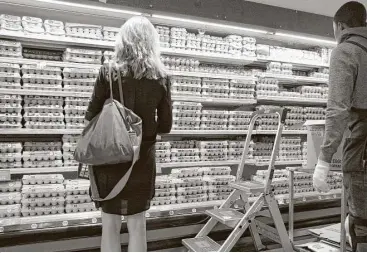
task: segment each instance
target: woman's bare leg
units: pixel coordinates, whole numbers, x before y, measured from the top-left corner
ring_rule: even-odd
[[[120,234],[122,221],[120,215],[111,214],[105,213],[102,210],[102,234],[101,251],[104,252],[121,252],[121,247]]]
[[[127,216],[127,223],[129,235],[129,240],[128,251],[131,252],[147,252],[147,246],[146,225],[146,221],[145,212],[141,212],[143,213],[134,214],[136,215]]]

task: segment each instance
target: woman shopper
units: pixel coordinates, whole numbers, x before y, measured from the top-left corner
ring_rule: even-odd
[[[155,157],[155,145],[157,133],[169,133],[172,125],[172,107],[170,91],[170,82],[160,58],[159,45],[159,36],[154,27],[147,18],[138,16],[127,20],[121,28],[116,41],[115,52],[110,76],[109,71],[109,65],[102,66],[96,81],[93,94],[85,118],[88,122],[100,113],[106,100],[110,97],[109,81],[112,77],[112,90],[114,98],[119,98],[119,74],[121,78],[124,104],[141,118],[143,123],[143,136],[139,159],[134,166],[130,177],[125,187],[119,195],[111,200],[96,202],[97,206],[101,208],[102,214],[102,234],[101,251],[108,252],[116,252],[121,251],[120,235],[122,214],[126,219],[129,235],[129,241],[128,252],[147,252],[146,224],[145,213],[150,207],[150,202],[154,195],[156,170]],[[116,184],[124,175],[130,167],[130,163],[98,166],[93,167],[99,193],[102,198],[106,197]]]

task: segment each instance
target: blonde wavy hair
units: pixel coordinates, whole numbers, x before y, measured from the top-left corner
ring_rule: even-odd
[[[116,39],[114,60],[124,74],[131,73],[135,79],[140,79],[144,78],[151,79],[159,79],[167,76],[165,68],[160,58],[160,47],[159,36],[156,30],[152,24],[147,18],[141,16],[137,16],[129,19],[123,24]]]

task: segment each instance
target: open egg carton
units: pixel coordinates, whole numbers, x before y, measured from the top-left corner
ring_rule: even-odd
[[[177,202],[178,204],[189,203],[199,202],[203,202],[208,200],[208,196],[205,192],[204,194],[188,195],[181,195],[177,197]]]
[[[0,56],[7,57],[12,57],[21,58],[22,56],[22,47],[20,42],[9,41],[5,40],[0,40]],[[2,28],[1,24],[0,27]]]
[[[104,26],[102,30],[103,35],[103,39],[108,41],[112,41],[115,42],[120,31],[120,28],[116,27],[112,27]]]
[[[23,148],[24,151],[31,151],[29,152],[38,151],[61,151],[62,143],[60,142],[25,142]]]
[[[54,20],[45,20],[44,22],[44,26],[46,34],[54,36],[59,36],[64,37],[65,35],[64,23],[62,21]]]
[[[98,50],[83,49],[77,48],[66,48],[65,52],[64,53],[64,61],[80,63],[101,64],[102,62],[102,51]]]
[[[43,25],[43,21],[42,19],[37,17],[23,16],[22,19],[22,23],[24,34],[39,35],[43,35],[45,32]]]
[[[205,97],[228,98],[229,94],[229,80],[227,79],[217,79],[203,78],[202,83],[202,96]]]
[[[102,31],[102,27],[97,25],[82,24],[74,23],[65,23],[65,26],[66,36],[71,37],[82,38],[87,39],[102,40],[103,38]]]
[[[42,49],[24,48],[23,51],[23,56],[26,58],[41,60],[62,61],[62,51],[59,51]]]
[[[176,76],[171,78],[172,84],[171,89],[172,95],[182,96],[186,95],[191,96],[201,96],[201,78],[195,77],[190,77]]]
[[[16,204],[12,205],[0,205],[0,218],[4,218],[19,217],[21,216],[21,205],[19,204]]]
[[[22,199],[21,194],[20,192],[8,192],[4,193],[0,193],[0,205],[9,205],[20,204]]]
[[[199,69],[199,65],[200,63],[199,61],[192,58],[173,57],[169,56],[162,56],[161,59],[166,68],[170,70],[179,71],[191,72],[200,70]]]
[[[65,212],[68,213],[86,212],[98,211],[96,210],[98,210],[93,202],[89,202],[89,203],[70,204],[66,204],[65,208]]]
[[[177,202],[177,198],[174,196],[166,196],[162,197],[155,197],[151,200],[151,204],[152,206],[167,205],[176,204]]]
[[[20,192],[22,187],[22,184],[20,180],[16,180],[14,181],[4,182],[0,182],[0,192],[4,193],[15,192]]]

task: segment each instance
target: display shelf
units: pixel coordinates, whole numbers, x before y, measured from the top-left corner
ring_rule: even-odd
[[[327,193],[321,193],[313,192],[298,194],[300,193],[296,194],[295,195],[293,199],[295,204],[300,203],[311,202],[315,202],[327,200],[337,199],[341,199],[341,189],[335,189],[337,190],[332,190]],[[276,198],[279,204],[288,204],[289,202],[289,196],[290,195],[287,194],[283,195],[277,195]]]
[[[318,68],[329,68],[329,64],[318,62],[310,60],[301,60],[303,61],[297,60],[293,60],[278,58],[274,58],[266,57],[268,58],[262,57],[258,57],[258,59],[256,63],[261,64],[264,66],[269,62],[273,62],[290,63],[292,64],[293,69],[298,69],[300,70]]]
[[[74,166],[66,166],[64,167],[54,167],[34,168],[20,168],[2,169],[0,170],[2,173],[7,172],[5,173],[9,173],[10,177],[12,175],[32,174],[54,173],[72,172],[76,172],[78,171],[78,167]]]
[[[191,167],[210,166],[222,166],[233,165],[237,165],[241,162],[238,160],[228,160],[226,161],[208,161],[188,162],[178,162],[162,163],[158,163],[157,166],[159,168],[168,168],[187,167]]]
[[[0,137],[2,135],[77,135],[81,134],[82,130],[83,129],[32,129],[21,128],[17,129],[1,129],[0,133]]]
[[[290,160],[288,161],[277,161],[276,160],[275,165],[281,166],[292,165],[302,165],[304,162],[304,160]],[[260,167],[261,166],[268,166],[270,161],[266,161],[268,162],[255,162],[254,166],[255,165]]]
[[[43,96],[47,96],[68,97],[75,97],[90,98],[92,94],[87,92],[79,92],[59,91],[38,90],[20,89],[16,89],[0,88],[0,94],[11,95],[24,95]]]
[[[172,130],[169,134],[163,135],[161,136],[218,136],[233,135],[238,136],[245,135],[249,134],[247,130]]]
[[[328,84],[328,79],[322,78],[318,78],[303,76],[295,76],[278,74],[268,73],[265,73],[267,72],[261,74],[258,76],[265,78],[272,78],[278,80],[280,84],[295,84],[299,85],[310,84]]]
[[[52,67],[58,67],[63,68],[67,67],[72,68],[77,68],[81,69],[90,68],[98,68],[102,65],[96,64],[89,64],[77,63],[61,61],[52,61],[42,60],[32,59],[20,58],[4,57],[0,57],[0,62],[4,63],[19,64],[36,64],[40,66],[41,67],[47,67],[45,66]]]
[[[167,72],[171,75],[178,76],[200,77],[203,78],[207,78],[226,79],[240,80],[253,81],[257,81],[257,78],[253,76],[238,75],[228,74],[218,74],[214,73],[198,72],[177,71],[176,71],[169,71]]]
[[[293,98],[277,96],[271,97],[273,96],[258,96],[257,99],[258,103],[264,103],[275,104],[286,105],[284,104],[291,105],[297,105],[316,106],[326,106],[327,102],[327,99],[307,98]]]
[[[177,96],[172,96],[172,100],[176,101],[180,101],[195,102],[200,103],[205,106],[241,106],[250,105],[254,105],[258,102],[254,99],[242,99],[222,98],[209,98],[203,97]]]
[[[282,133],[282,135],[307,135],[307,130],[284,130]],[[277,133],[276,130],[257,130],[254,132],[258,135],[275,135]]]

